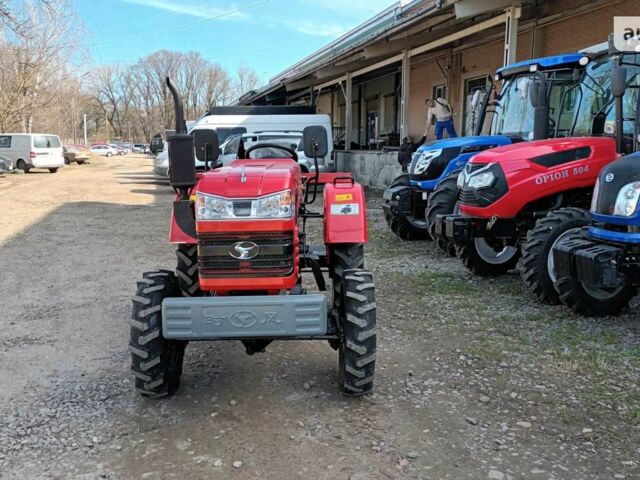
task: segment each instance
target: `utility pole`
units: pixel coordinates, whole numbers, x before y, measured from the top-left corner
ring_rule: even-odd
[[[84,146],[88,148],[87,128],[87,117],[86,112],[83,116],[84,128]]]

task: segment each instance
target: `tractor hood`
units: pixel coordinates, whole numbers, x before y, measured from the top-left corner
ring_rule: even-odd
[[[513,143],[514,139],[506,136],[485,136],[459,137],[440,140],[427,143],[420,147],[413,156],[412,162],[409,171],[411,181],[420,181],[431,180],[439,178],[447,168],[459,171],[470,157],[484,150]]]
[[[507,173],[524,169],[532,169],[542,171],[553,169],[578,160],[590,158],[606,158],[609,162],[616,157],[616,146],[614,138],[604,137],[583,137],[581,138],[560,138],[526,142],[504,146],[478,153],[471,159],[469,169],[480,164],[484,165],[492,163],[498,163],[503,171]]]
[[[228,198],[255,198],[289,189],[295,190],[296,186],[300,184],[301,175],[299,166],[295,161],[288,159],[261,159],[259,160],[235,160],[228,166],[213,170],[202,174],[196,188],[197,192]]]

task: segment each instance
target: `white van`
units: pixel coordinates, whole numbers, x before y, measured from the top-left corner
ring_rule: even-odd
[[[333,158],[333,136],[330,116],[326,114],[248,114],[242,115],[226,114],[216,115],[214,106],[211,113],[200,118],[193,126],[191,131],[198,129],[212,129],[217,131],[220,146],[231,136],[243,134],[258,134],[262,132],[281,132],[285,134],[289,132],[293,135],[300,135],[304,128],[308,126],[322,126],[326,129],[329,149],[327,157],[318,159],[319,168],[320,172],[329,171],[335,171],[335,164]],[[203,162],[195,161],[198,167],[203,167]],[[226,107],[230,110],[234,108],[240,109],[244,107]],[[229,152],[223,151],[221,155],[226,156]],[[230,149],[234,147],[229,145]]]
[[[13,168],[22,170],[26,173],[33,168],[39,168],[48,169],[51,173],[55,173],[60,168],[64,166],[64,158],[62,145],[58,136],[49,134],[0,133],[0,155],[11,160]]]

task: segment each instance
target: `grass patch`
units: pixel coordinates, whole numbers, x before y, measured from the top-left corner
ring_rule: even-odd
[[[441,295],[477,295],[481,293],[480,288],[475,284],[465,279],[449,273],[433,272],[424,272],[417,275],[416,280],[416,285],[420,293],[429,293]]]

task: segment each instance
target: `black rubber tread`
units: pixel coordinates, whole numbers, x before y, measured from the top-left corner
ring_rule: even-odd
[[[516,267],[520,254],[520,248],[517,254],[507,261],[501,264],[492,264],[485,261],[478,254],[474,242],[466,244],[456,244],[456,254],[462,261],[465,267],[474,273],[479,276],[488,277],[504,275]]]
[[[200,290],[197,257],[197,245],[193,244],[179,244],[176,250],[177,264],[175,273],[177,278],[178,287],[182,296],[187,297],[191,297],[202,296],[202,291]]]
[[[412,225],[406,217],[396,216],[398,217],[392,217],[390,221],[390,228],[399,239],[406,241],[411,241],[432,240],[427,230],[428,229],[419,229]]]
[[[438,215],[453,214],[458,196],[458,191],[457,180],[459,173],[455,173],[450,175],[438,184],[435,190],[429,195],[427,205],[425,212],[425,217],[428,227],[428,231],[431,237],[444,252],[451,256],[455,256],[455,246],[453,242],[446,239],[436,233],[436,219]]]
[[[335,244],[330,246],[329,259],[329,273],[333,283],[333,297],[334,307],[338,312],[342,313],[342,295],[343,289],[342,284],[345,271],[352,269],[364,269],[364,244]]]
[[[617,315],[628,306],[630,301],[638,292],[638,288],[628,284],[615,295],[608,299],[595,298],[584,288],[583,284],[574,278],[570,277],[561,277],[556,280],[555,287],[560,297],[561,302],[568,307],[574,312],[585,317],[600,317]],[[586,238],[586,232],[582,231],[577,231],[566,236],[566,241],[582,238]]]
[[[403,240],[407,241],[430,240],[431,238],[427,230],[422,230],[418,229],[409,222],[406,217],[400,217],[385,213],[385,219],[387,223],[396,236]],[[410,186],[410,177],[407,172],[396,177],[388,188],[392,188],[398,186]]]
[[[536,296],[541,302],[552,305],[560,304],[560,298],[548,271],[547,264],[548,256],[552,253],[551,248],[558,237],[568,230],[583,227],[592,223],[589,214],[583,209],[568,207],[553,211],[537,221],[533,229],[528,231],[526,240],[522,246],[522,255],[517,266],[518,270],[527,290]]]
[[[64,157],[64,161],[65,165],[70,165],[71,163],[70,159],[68,158],[70,157]]]
[[[395,178],[392,182],[387,188],[391,188],[402,185],[409,186],[410,184],[409,174],[408,173],[402,174]],[[386,222],[391,229],[391,223],[393,218],[391,214],[385,212],[384,214]]]
[[[50,173],[56,173],[58,170],[58,168],[50,168],[48,169]]]
[[[161,306],[164,298],[178,296],[177,282],[173,272],[164,270],[144,272],[142,280],[137,283],[137,290],[132,299],[133,305],[131,322],[129,349],[131,353],[131,370],[135,380],[135,387],[142,395],[150,397],[162,397],[174,394],[179,386],[186,342],[164,339],[162,335],[162,319]]]
[[[357,269],[344,270],[343,284],[344,288],[343,298],[344,314],[341,319],[343,337],[339,349],[339,360],[340,382],[343,393],[350,396],[360,396],[371,392],[374,380],[376,352],[376,314],[375,291],[372,274],[368,271]]]

